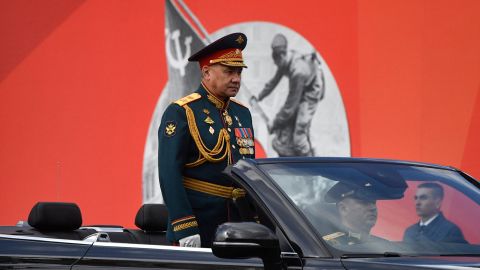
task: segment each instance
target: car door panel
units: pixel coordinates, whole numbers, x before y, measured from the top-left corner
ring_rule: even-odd
[[[85,254],[92,243],[88,243],[82,241],[53,239],[33,237],[27,237],[9,236],[5,235],[0,237],[0,269],[68,269]]]
[[[144,245],[132,244],[104,243],[97,242],[79,262],[74,265],[73,269],[77,270],[84,269],[150,269],[223,269],[227,270],[254,269],[263,269],[263,262],[259,259],[230,260],[217,258],[212,254],[211,249],[197,248],[185,248],[165,246]]]

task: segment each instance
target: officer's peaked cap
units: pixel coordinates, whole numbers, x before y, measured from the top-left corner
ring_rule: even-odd
[[[335,203],[339,202],[348,197],[357,199],[365,201],[388,200],[398,199],[402,198],[405,188],[397,188],[388,186],[378,182],[374,180],[372,181],[367,179],[363,181],[361,180],[355,183],[347,182],[338,182],[326,193],[325,197],[325,201],[329,203]]]
[[[189,57],[188,61],[198,61],[201,67],[206,65],[219,64],[236,67],[247,67],[243,61],[242,51],[246,46],[247,42],[247,38],[245,34],[241,33],[232,33],[221,38],[213,42],[191,56]]]

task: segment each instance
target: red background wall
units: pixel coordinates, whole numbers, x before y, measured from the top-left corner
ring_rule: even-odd
[[[0,224],[12,224],[27,217],[30,209],[36,201],[74,201],[81,207],[85,223],[103,223],[133,226],[134,216],[141,204],[142,162],[147,131],[156,102],[167,80],[164,40],[164,2],[155,0],[134,1],[30,0],[0,0],[0,205]],[[185,0],[187,4],[210,33],[228,25],[250,21],[267,21],[282,24],[298,32],[313,44],[326,60],[342,92],[348,118],[353,156],[403,159],[454,165],[480,178],[480,170],[476,155],[480,149],[480,49],[480,2],[475,0],[390,0],[300,1],[293,5],[291,1],[244,1],[238,2]]]

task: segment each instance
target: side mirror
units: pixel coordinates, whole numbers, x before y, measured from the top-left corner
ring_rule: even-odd
[[[224,223],[217,228],[212,248],[213,254],[218,257],[232,259],[241,259],[255,257],[261,258],[264,264],[264,269],[282,269],[281,265],[279,241],[275,234],[269,229],[263,225],[252,222],[241,222],[239,223]]]

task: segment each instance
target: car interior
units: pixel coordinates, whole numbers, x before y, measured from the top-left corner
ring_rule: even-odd
[[[28,223],[24,222],[20,222],[15,226],[4,226],[0,227],[0,234],[17,235],[63,239],[76,240],[82,240],[87,238],[93,234],[100,232],[109,236],[106,239],[111,242],[143,244],[168,245],[169,243],[166,238],[167,222],[168,214],[166,206],[162,204],[143,204],[136,214],[135,221],[136,229],[128,229],[120,226],[102,225],[94,225],[82,226],[82,216],[80,208],[75,203],[55,202],[38,202],[31,210],[28,219]]]

